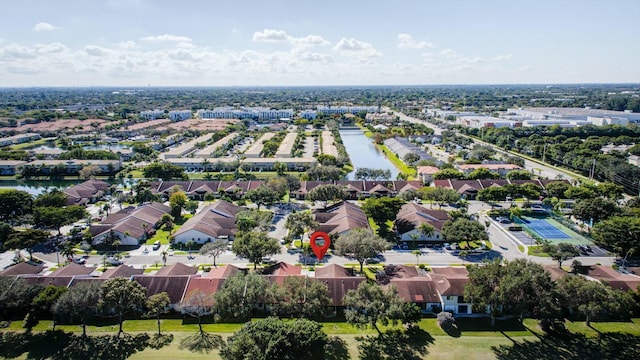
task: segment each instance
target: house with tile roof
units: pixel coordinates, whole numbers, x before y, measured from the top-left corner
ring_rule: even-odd
[[[341,307],[344,297],[348,291],[357,289],[360,284],[367,281],[365,276],[355,276],[352,269],[345,268],[337,264],[330,264],[320,267],[316,267],[314,273],[315,279],[323,282],[327,287],[331,305],[334,307],[334,311]]]
[[[34,264],[26,262],[21,262],[10,266],[1,271],[0,272],[0,276],[11,276],[32,275],[40,274],[43,270],[43,266],[39,264]]]
[[[464,288],[469,281],[468,273],[465,267],[441,267],[443,268],[434,267],[431,270],[434,283],[441,299],[441,306],[443,311],[448,311],[458,315],[467,315],[472,314],[472,304],[464,300]]]
[[[233,239],[237,231],[235,216],[242,208],[224,200],[220,200],[203,208],[199,213],[188,219],[178,231],[174,235],[174,243],[181,243],[185,244],[190,241],[202,244],[218,239]]]
[[[439,242],[443,241],[441,234],[444,224],[450,217],[446,211],[440,210],[429,209],[412,202],[403,205],[397,215],[394,224],[396,232],[402,241]],[[421,232],[420,228],[423,224],[427,224],[433,226],[433,233],[428,236]]]
[[[111,186],[109,183],[100,180],[90,179],[82,183],[74,185],[64,190],[63,192],[67,197],[67,205],[85,205],[90,203],[94,203],[100,199],[106,194]]]
[[[357,205],[344,200],[343,202],[337,203],[324,209],[315,209],[312,211],[312,215],[319,225],[317,230],[325,232],[330,235],[338,236],[356,228],[366,229],[370,228],[366,215],[362,209]]]
[[[149,203],[137,208],[131,207],[123,209],[108,216],[100,223],[96,225],[92,225],[89,230],[93,238],[94,245],[112,241],[117,238],[121,241],[121,245],[137,245],[148,236],[148,232],[156,226],[161,218],[164,214],[170,213],[170,207],[163,204],[162,203]]]

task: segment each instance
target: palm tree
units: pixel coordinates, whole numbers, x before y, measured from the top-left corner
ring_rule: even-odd
[[[72,259],[75,254],[74,249],[73,251],[73,246],[72,244],[68,242],[64,242],[60,250],[60,254],[67,258],[68,259]]]
[[[167,258],[167,254],[169,253],[165,250],[161,252],[163,264],[163,266],[166,266]]]
[[[193,258],[191,256],[191,248],[194,244],[195,246],[195,241],[191,240],[189,240],[186,244],[186,245],[188,249],[189,256],[188,257],[189,259]]]
[[[412,250],[412,254],[416,256],[416,265],[419,266],[419,258],[422,254],[422,251],[418,249],[417,249],[413,251]]]
[[[119,238],[117,239],[112,242],[112,246],[115,246],[116,250],[116,256],[119,252],[118,247],[122,244],[121,240]]]
[[[434,226],[428,223],[421,223],[418,228],[421,234],[426,238],[430,237],[434,235],[435,230]]]

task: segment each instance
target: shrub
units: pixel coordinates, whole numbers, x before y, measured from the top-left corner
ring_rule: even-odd
[[[449,312],[444,311],[437,314],[437,321],[440,327],[446,332],[447,332],[455,328],[455,319],[453,315]]]

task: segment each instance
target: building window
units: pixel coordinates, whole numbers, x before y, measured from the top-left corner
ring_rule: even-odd
[[[464,300],[464,296],[458,296],[457,302],[459,303],[463,303],[465,302]]]
[[[465,314],[469,313],[468,312],[468,305],[459,305],[458,308],[458,313]]]

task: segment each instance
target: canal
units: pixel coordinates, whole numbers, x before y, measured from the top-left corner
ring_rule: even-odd
[[[391,170],[392,179],[395,179],[399,171],[386,157],[384,154],[377,149],[370,139],[365,136],[362,130],[358,129],[341,129],[340,133],[343,143],[354,167],[354,171],[348,174],[347,177],[349,180],[353,180],[355,175],[355,171],[359,168],[365,167],[369,168]]]

